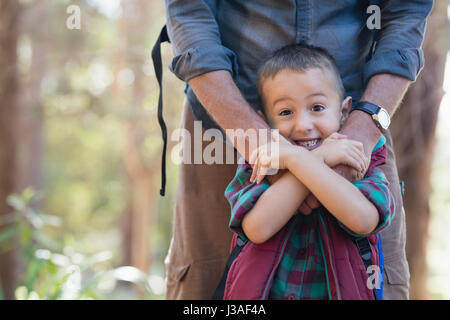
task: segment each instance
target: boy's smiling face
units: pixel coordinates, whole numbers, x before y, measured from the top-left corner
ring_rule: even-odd
[[[347,97],[342,103],[340,98],[332,75],[326,70],[319,68],[311,68],[303,72],[288,70],[281,70],[272,78],[266,78],[262,84],[262,90],[265,112],[272,127],[279,130],[280,134],[293,142],[310,150],[317,148],[323,140],[333,133],[338,131],[343,117],[348,111],[351,104],[351,97]]]

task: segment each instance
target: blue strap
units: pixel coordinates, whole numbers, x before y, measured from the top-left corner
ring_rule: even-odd
[[[376,291],[376,299],[379,300],[383,300],[383,296],[384,278],[384,261],[382,248],[381,241],[381,235],[379,234],[377,245],[379,257],[380,279],[380,288],[377,288]]]
[[[357,237],[351,236],[351,237],[357,248],[360,256],[363,261],[366,272],[372,264],[371,257],[372,251],[370,246],[370,242],[368,238],[369,237]],[[378,300],[378,297],[376,289],[373,289],[373,293],[376,300]]]

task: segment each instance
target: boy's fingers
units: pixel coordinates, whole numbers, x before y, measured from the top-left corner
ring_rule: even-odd
[[[255,163],[251,164],[252,171],[251,174],[249,181],[252,182],[253,178],[254,175],[256,170],[255,171],[256,167],[256,163]]]
[[[364,147],[362,143],[358,141],[354,141],[354,144],[359,151],[364,152]]]
[[[361,171],[361,172],[365,174],[369,166],[370,162],[370,158],[369,158],[364,154],[366,153],[362,153],[361,157],[362,161],[362,167],[363,167]]]
[[[260,167],[259,166],[256,179],[256,183],[259,184],[261,179],[261,172],[264,170],[262,169],[264,168]]]
[[[344,164],[353,168],[358,171],[361,171],[362,168],[359,160],[357,156],[358,155],[355,155],[353,151],[350,151],[345,160],[344,159]]]
[[[346,139],[349,138],[345,135],[341,134],[337,132],[336,132],[332,134],[328,137],[328,138],[340,140],[342,139]]]
[[[256,161],[260,152],[261,148],[262,147],[259,147],[255,149],[251,154],[249,159],[250,163],[250,165],[253,165]]]
[[[320,203],[316,197],[311,193],[306,199],[306,202],[308,206],[312,209],[315,209],[319,207],[320,205]]]
[[[362,170],[360,171],[364,174],[362,175],[365,175],[369,167],[370,163],[370,159],[366,156],[364,156],[364,165]]]
[[[337,132],[338,139],[347,139],[349,138],[345,135],[338,133]]]
[[[259,173],[261,165],[259,160],[258,158],[258,163],[256,167],[255,166],[254,176],[252,182],[252,183],[256,182],[257,184],[257,180],[259,176]]]
[[[255,162],[253,168],[252,174],[250,178],[250,181],[252,184],[257,176],[257,173],[259,165],[259,163],[258,159],[255,159]]]
[[[358,161],[356,159],[352,158],[351,157],[348,161],[347,165],[358,171],[362,170],[361,169],[361,168]]]
[[[364,158],[364,155],[359,155],[358,153],[358,159],[360,166],[360,170],[358,171],[363,172],[365,169],[365,164],[366,162]]]
[[[272,160],[271,151],[268,152],[267,149],[265,153],[264,151],[263,158],[263,166],[266,167],[270,167],[272,162]]]
[[[263,174],[259,174],[257,180],[257,184],[260,184],[263,179],[264,179],[264,175]]]
[[[271,168],[270,166],[266,167],[262,167],[260,171],[259,180],[258,178],[258,183],[261,183],[267,174],[268,172]]]
[[[252,155],[250,161],[254,162],[253,167],[253,169],[252,174],[250,178],[250,182],[252,183],[256,180],[258,176],[258,172],[263,165],[264,167],[266,160],[266,155],[265,157],[266,152],[264,146],[262,146],[257,149]]]
[[[350,146],[354,147],[361,152],[364,152],[364,148],[362,143],[360,141],[352,140],[348,140],[344,143],[349,143]]]
[[[356,167],[354,168],[361,172],[364,168],[365,161],[362,154],[358,151],[360,150],[353,150],[352,155],[353,158],[357,161],[358,165],[357,169]]]
[[[249,159],[249,163],[252,167],[253,166],[255,162],[255,158],[256,158],[258,150],[256,148],[250,155]]]
[[[299,210],[303,215],[307,215],[311,214],[312,210],[306,203],[307,202],[303,202],[300,206]]]
[[[363,151],[360,150],[358,146],[354,145],[352,149],[352,155],[359,161],[360,165],[360,171],[362,171],[365,169],[367,161],[366,158],[367,158]]]
[[[259,168],[258,166],[257,179],[257,184],[259,184],[264,178],[268,170],[268,168],[266,164],[264,163],[265,164],[260,164]]]
[[[337,135],[336,134],[338,133],[335,133],[337,132],[333,133],[326,138],[328,139],[337,139]]]

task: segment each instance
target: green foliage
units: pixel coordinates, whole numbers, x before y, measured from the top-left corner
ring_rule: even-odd
[[[15,211],[0,221],[5,226],[0,233],[0,250],[11,250],[14,244],[20,246],[24,275],[15,295],[19,298],[60,299],[71,297],[78,299],[96,299],[163,298],[164,258],[168,250],[172,228],[172,216],[176,182],[176,166],[167,158],[167,194],[164,198],[154,197],[152,223],[148,232],[148,240],[151,245],[151,276],[129,267],[119,267],[128,253],[124,251],[122,226],[130,221],[124,221],[124,214],[130,203],[132,187],[124,160],[130,141],[127,137],[127,128],[133,127],[138,151],[148,171],[153,173],[154,195],[159,194],[162,139],[157,117],[158,86],[150,57],[151,47],[165,22],[164,3],[156,1],[70,0],[49,1],[23,0],[23,18],[20,22],[19,61],[22,87],[20,93],[24,98],[23,113],[41,128],[32,134],[38,137],[35,145],[22,144],[17,148],[31,151],[21,158],[20,162],[31,162],[38,178],[34,181],[21,181],[19,185],[35,183],[40,195],[29,189],[8,199]],[[164,45],[162,49],[164,71],[164,116],[170,134],[180,123],[184,84],[166,69],[172,55],[172,46]],[[80,30],[68,30],[65,25],[68,5],[79,5],[82,13]],[[124,85],[119,79],[122,70],[132,70],[135,82]],[[117,10],[114,15],[105,14],[113,1]],[[75,284],[80,287],[74,293],[67,288]]]
[[[87,255],[76,251],[71,247],[52,238],[47,234],[48,230],[62,227],[61,218],[45,214],[33,208],[33,203],[39,198],[32,189],[28,188],[20,195],[12,195],[8,198],[8,202],[15,211],[3,217],[0,223],[7,226],[0,234],[0,250],[5,251],[11,250],[14,244],[18,243],[22,257],[23,264],[26,268],[21,281],[15,292],[17,299],[106,299],[116,296],[122,287],[117,286],[118,281],[132,283],[137,287],[140,294],[128,293],[128,298],[145,299],[162,299],[162,279],[154,276],[149,276],[136,268],[128,266],[111,269],[110,262],[113,254],[109,251],[103,251]]]

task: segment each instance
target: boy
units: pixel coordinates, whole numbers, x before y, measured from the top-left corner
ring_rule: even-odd
[[[344,90],[334,59],[324,49],[298,44],[281,48],[262,66],[259,77],[259,92],[265,115],[272,128],[279,130],[279,135],[274,135],[275,142],[279,144],[279,153],[270,152],[270,145],[260,147],[252,156],[253,169],[246,163],[239,166],[235,177],[224,193],[232,207],[230,227],[246,245],[230,267],[225,288],[224,299],[375,299],[369,272],[378,266],[378,254],[376,246],[379,231],[390,224],[394,210],[394,204],[385,176],[377,166],[384,162],[386,155],[383,136],[374,149],[370,162],[365,158],[361,143],[347,139],[337,133],[351,107],[351,97],[344,98]],[[345,164],[367,173],[363,179],[352,184],[330,169],[339,164]],[[323,206],[308,215],[297,214],[300,206],[311,191]],[[277,164],[275,168],[288,170],[281,178],[271,185],[263,178],[269,167],[268,162],[273,167],[275,160]],[[370,255],[371,266],[367,266],[360,255],[363,249]],[[358,239],[369,238],[368,248],[357,248]],[[235,235],[232,246],[236,246],[239,238]]]

